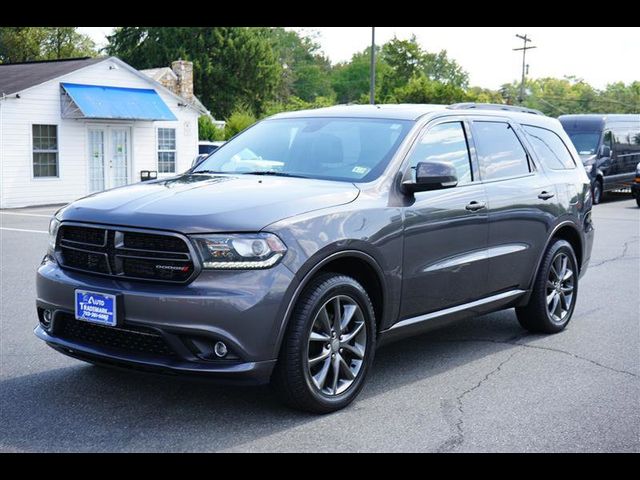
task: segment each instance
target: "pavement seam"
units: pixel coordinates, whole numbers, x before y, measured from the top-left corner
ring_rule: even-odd
[[[459,413],[458,418],[454,426],[456,430],[456,435],[443,443],[436,451],[439,453],[448,452],[464,443],[464,414],[463,401],[464,397],[468,395],[482,386],[491,377],[499,372],[505,364],[509,362],[519,351],[517,350],[506,359],[501,362],[474,385],[455,397],[456,407]]]

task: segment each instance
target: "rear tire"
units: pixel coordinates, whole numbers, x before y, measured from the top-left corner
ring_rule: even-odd
[[[314,413],[329,413],[345,407],[353,401],[363,387],[374,356],[376,339],[376,327],[374,310],[366,290],[354,278],[334,273],[325,273],[312,280],[298,300],[285,334],[278,361],[272,377],[272,385],[277,393],[286,404],[293,408]],[[337,319],[335,312],[339,312]]]
[[[538,333],[557,333],[563,330],[571,319],[576,303],[578,291],[578,271],[576,258],[572,246],[567,241],[558,239],[553,242],[546,251],[536,276],[531,297],[527,306],[516,308],[517,318],[522,327],[531,332]]]

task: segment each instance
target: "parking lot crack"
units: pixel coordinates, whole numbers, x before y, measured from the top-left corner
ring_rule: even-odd
[[[564,350],[557,348],[526,344],[510,339],[504,340],[473,338],[467,338],[465,339],[457,339],[445,340],[451,342],[483,342],[501,344],[512,345],[532,349],[549,351],[564,354],[580,360],[585,361],[597,366],[614,372],[631,376],[637,378],[638,374],[627,370],[619,369],[603,364],[595,360]],[[525,338],[527,335],[514,337],[516,339]]]
[[[453,426],[455,430],[455,435],[447,440],[437,448],[438,453],[450,451],[464,443],[464,437],[465,433],[464,426],[464,417],[465,413],[464,408],[464,398],[479,388],[493,376],[500,372],[503,366],[511,360],[518,352],[517,349],[507,358],[501,362],[476,383],[456,396],[455,401],[455,407],[457,411],[457,418]]]
[[[623,247],[621,254],[614,257],[602,260],[596,263],[590,264],[588,268],[596,268],[614,261],[620,260],[624,258],[639,258],[636,256],[627,256],[627,254],[630,244],[636,243],[640,237],[634,236],[632,240],[627,240],[629,241],[624,242]]]

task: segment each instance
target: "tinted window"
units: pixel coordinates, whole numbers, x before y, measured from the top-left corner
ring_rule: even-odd
[[[262,121],[239,135],[214,152],[193,171],[196,173],[206,171],[237,174],[266,171],[305,177],[347,181],[371,181],[380,175],[413,124],[411,121],[399,120],[352,118],[314,118],[275,119]]]
[[[552,131],[542,128],[530,126],[523,126],[525,130],[537,156],[546,166],[552,169],[568,169],[575,168],[575,164],[570,154],[563,141]]]
[[[474,136],[482,179],[487,180],[517,176],[530,173],[526,152],[508,123],[477,121],[474,124]]]
[[[613,130],[614,150],[618,155],[622,155],[627,154],[631,152],[631,145],[633,141],[632,129],[623,127],[618,127],[616,126]]]
[[[447,162],[453,164],[456,169],[458,178],[458,184],[468,183],[472,181],[472,176],[470,164],[470,158],[463,126],[461,122],[454,122],[436,125],[425,133],[412,153],[410,159],[411,168],[415,168],[418,162],[434,162],[432,161]]]

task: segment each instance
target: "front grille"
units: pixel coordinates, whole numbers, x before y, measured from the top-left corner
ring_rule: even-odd
[[[110,327],[98,325],[74,319],[69,313],[56,316],[55,325],[55,336],[60,338],[82,343],[91,346],[104,346],[125,352],[147,354],[156,356],[171,357],[176,356],[175,352],[168,346],[163,337],[153,330],[140,327]]]
[[[183,238],[173,235],[121,230],[114,228],[102,228],[63,224],[59,230],[56,246],[56,252],[61,267],[92,273],[122,278],[181,283],[188,281],[193,275],[195,266],[188,245]]]

